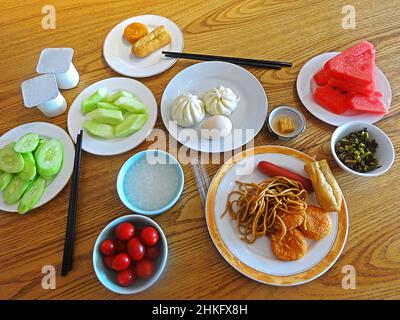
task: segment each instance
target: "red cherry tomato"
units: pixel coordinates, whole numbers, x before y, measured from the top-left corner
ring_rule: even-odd
[[[117,253],[121,253],[126,252],[126,248],[127,244],[128,243],[118,240],[115,241]]]
[[[131,259],[135,261],[139,261],[140,260],[144,257],[145,253],[145,248],[138,237],[136,237],[128,241],[127,248],[127,252]]]
[[[113,260],[111,265],[113,270],[117,271],[121,271],[126,269],[130,266],[131,262],[131,260],[129,256],[125,253],[118,253]]]
[[[107,239],[108,240],[105,240],[101,243],[100,250],[103,255],[107,256],[115,254],[117,252],[117,248],[115,242]]]
[[[150,226],[148,226],[144,228],[141,233],[140,236],[142,243],[148,246],[153,246],[157,244],[159,239],[159,237],[158,233],[156,229]]]
[[[150,277],[154,274],[155,268],[154,262],[148,259],[142,259],[135,264],[133,268],[134,270],[134,272],[137,277],[144,278],[146,279]]]
[[[112,263],[114,259],[117,256],[115,255],[108,255],[110,256],[105,256],[103,257],[103,261],[107,268],[112,269]]]
[[[127,241],[133,237],[135,232],[135,228],[132,224],[128,222],[125,222],[120,224],[116,227],[115,232],[116,238],[122,241]]]
[[[151,260],[154,260],[158,258],[160,254],[160,250],[158,246],[146,246],[145,249],[145,258],[147,258]]]
[[[117,277],[117,281],[119,285],[125,287],[130,286],[133,282],[135,278],[133,270],[130,268],[127,269],[122,271],[119,271]]]

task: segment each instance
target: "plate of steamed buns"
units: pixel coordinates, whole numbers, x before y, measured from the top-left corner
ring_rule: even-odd
[[[224,62],[211,61],[194,64],[179,73],[168,83],[161,100],[161,113],[163,121],[170,134],[178,141],[190,149],[206,152],[215,153],[230,151],[239,148],[253,139],[261,129],[266,119],[268,108],[268,102],[264,89],[260,83],[250,72],[239,66]]]

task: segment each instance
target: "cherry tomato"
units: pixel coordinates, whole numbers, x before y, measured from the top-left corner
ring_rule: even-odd
[[[136,237],[128,241],[127,248],[127,252],[131,259],[135,261],[139,261],[140,260],[144,257],[145,253],[145,248],[138,237]]]
[[[117,252],[117,248],[115,242],[107,239],[108,240],[105,240],[101,243],[100,250],[103,255],[107,256],[115,254]]]
[[[133,270],[130,268],[127,269],[122,271],[119,271],[117,277],[117,281],[119,285],[125,287],[130,286],[133,282],[135,278]]]
[[[128,222],[125,222],[120,224],[116,227],[115,232],[116,238],[122,241],[127,241],[133,237],[135,232],[135,228],[132,224]]]
[[[126,249],[127,243],[119,240],[116,240],[115,243],[116,245],[117,253],[121,253],[126,252]]]
[[[112,269],[112,263],[114,259],[117,256],[115,255],[108,255],[110,256],[105,256],[103,257],[103,261],[107,268]]]
[[[160,254],[160,250],[158,246],[146,246],[145,249],[145,258],[147,258],[151,260],[153,260],[157,259]]]
[[[153,246],[157,244],[159,239],[159,237],[158,233],[156,229],[150,226],[148,226],[144,228],[141,233],[140,236],[142,243],[148,246]]]
[[[131,260],[129,256],[125,253],[118,253],[113,260],[111,265],[113,270],[117,271],[121,271],[126,269],[130,266],[131,262]]]
[[[135,264],[133,268],[134,270],[134,272],[137,277],[144,278],[146,279],[150,277],[154,274],[155,268],[154,262],[148,259],[142,259]]]

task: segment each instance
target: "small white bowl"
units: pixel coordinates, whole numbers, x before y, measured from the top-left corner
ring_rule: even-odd
[[[287,141],[291,140],[297,137],[305,131],[306,125],[306,121],[302,113],[297,109],[293,107],[283,105],[273,109],[270,113],[268,117],[267,123],[269,131],[275,136],[282,140]],[[292,133],[288,134],[280,134],[274,127],[274,123],[278,117],[289,117],[294,121],[295,125],[295,129]]]
[[[371,124],[365,122],[353,121],[339,126],[334,132],[331,138],[331,151],[334,158],[338,165],[347,172],[360,176],[367,177],[372,177],[381,175],[390,169],[394,161],[395,155],[394,149],[391,141],[387,135],[382,130]],[[375,156],[381,166],[381,167],[366,173],[357,172],[347,167],[337,156],[335,150],[335,145],[341,138],[351,133],[367,128],[370,139],[375,139],[378,144]]]

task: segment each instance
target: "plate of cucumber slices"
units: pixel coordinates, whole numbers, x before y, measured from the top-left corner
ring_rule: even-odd
[[[114,155],[123,153],[134,148],[144,141],[150,134],[154,127],[157,117],[157,105],[155,97],[148,87],[136,80],[122,77],[114,77],[99,81],[91,85],[82,91],[74,101],[69,109],[68,118],[68,130],[72,138],[76,140],[77,135],[81,129],[84,129],[82,145],[82,149],[90,153],[97,155]]]
[[[7,132],[0,137],[0,210],[10,212],[16,212],[23,214],[46,203],[55,197],[64,187],[70,179],[73,169],[75,148],[68,134],[61,128],[55,125],[44,122],[32,122],[17,127]]]

